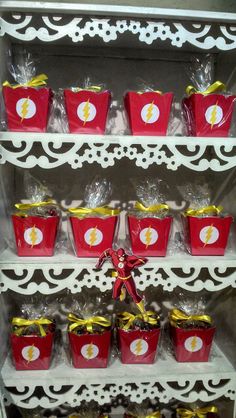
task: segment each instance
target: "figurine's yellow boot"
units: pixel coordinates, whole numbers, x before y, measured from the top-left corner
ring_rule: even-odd
[[[148,321],[148,317],[145,309],[143,300],[142,300],[138,303],[136,303],[136,304],[144,319],[144,321]]]

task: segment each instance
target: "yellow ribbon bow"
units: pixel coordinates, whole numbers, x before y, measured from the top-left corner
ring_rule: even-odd
[[[71,313],[68,316],[68,320],[73,323],[69,325],[69,331],[72,332],[77,328],[81,326],[85,326],[88,333],[93,333],[93,325],[99,325],[102,327],[106,328],[111,326],[111,321],[110,321],[104,317],[100,316],[96,316],[85,319],[78,318],[77,316]]]
[[[208,206],[197,209],[190,209],[192,208],[187,209],[184,213],[185,216],[193,216],[208,215],[213,213],[213,215],[217,215],[217,216],[222,212],[223,208],[224,207],[220,206],[210,205],[212,206]]]
[[[108,216],[112,216],[120,214],[120,210],[118,209],[114,209],[107,206],[101,206],[103,207],[90,208],[82,207],[76,208],[72,208],[68,209],[69,212],[79,217],[83,217],[87,215],[97,215]]]
[[[201,418],[205,418],[205,416],[209,413],[218,413],[218,409],[216,406],[212,405],[210,406],[209,406],[192,410],[191,409],[181,408],[177,408],[177,414],[182,418],[192,418],[196,417]]]
[[[143,315],[141,314],[139,314],[135,315],[128,312],[123,312],[117,315],[119,322],[123,322],[124,324],[124,326],[122,326],[122,329],[126,330],[130,329],[131,325],[133,324],[134,320],[139,319],[143,319]],[[145,314],[148,318],[148,319],[144,321],[147,322],[152,325],[157,325],[158,322],[160,318],[159,317],[155,312],[151,311],[146,311]],[[152,317],[155,316],[155,318]]]
[[[137,415],[130,412],[129,412],[126,414],[135,418],[161,418],[161,412],[159,411],[155,411],[150,414],[148,415]]]
[[[79,91],[85,91],[100,92],[102,91],[102,87],[100,86],[94,85],[92,85],[87,87],[81,88],[83,87],[78,87],[74,90]]]
[[[152,205],[147,207],[145,206],[140,202],[136,202],[135,205],[135,209],[139,211],[146,212],[154,212],[167,211],[169,210],[169,206],[166,204],[162,204]]]
[[[36,319],[27,319],[16,317],[15,316],[12,320],[12,324],[13,326],[22,327],[27,327],[33,325],[37,325],[39,329],[40,333],[40,334],[42,337],[46,336],[46,333],[43,327],[43,325],[48,325],[52,324],[52,321],[46,318],[40,317],[42,318]],[[19,329],[18,332],[15,333],[20,336],[23,330],[24,329]]]
[[[175,327],[180,327],[182,322],[189,321],[200,321],[204,322],[208,324],[212,324],[212,318],[208,315],[189,315],[184,312],[184,311],[177,309],[172,309],[172,310],[169,314],[170,324]]]
[[[156,93],[161,95],[164,93],[162,91],[156,90],[145,90],[143,91],[139,91],[136,93],[141,94],[142,94],[150,92]]]
[[[15,207],[20,210],[23,211],[27,211],[31,209],[31,208],[38,207],[42,207],[50,205],[55,205],[55,202],[53,200],[49,199],[50,200],[39,202],[23,204],[25,203],[19,203],[15,204]]]
[[[11,84],[7,81],[3,82],[2,86],[3,85],[5,87],[10,87],[14,89],[21,87],[38,87],[42,86],[47,85],[47,84],[46,80],[48,79],[47,75],[43,74],[40,74],[32,78],[28,82],[20,84],[16,84],[16,85]]]
[[[187,86],[186,91],[187,95],[189,96],[194,93],[198,93],[203,95],[207,95],[213,93],[226,91],[226,87],[225,84],[220,81],[216,81],[207,88],[206,90],[202,91],[198,91],[195,87],[191,85]]]

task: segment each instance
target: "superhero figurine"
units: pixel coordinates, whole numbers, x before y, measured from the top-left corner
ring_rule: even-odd
[[[142,297],[138,294],[136,288],[134,280],[131,273],[133,269],[142,265],[147,262],[147,258],[139,258],[133,255],[129,255],[125,253],[124,249],[121,248],[116,251],[112,249],[109,249],[102,253],[96,266],[97,269],[101,268],[102,265],[107,258],[111,258],[112,263],[116,271],[115,277],[117,277],[113,287],[113,298],[115,299],[120,298],[122,301],[125,297],[125,287],[136,304],[138,308],[144,317],[145,318],[146,311],[144,305]]]

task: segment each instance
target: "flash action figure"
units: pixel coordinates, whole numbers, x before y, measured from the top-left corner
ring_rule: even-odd
[[[116,271],[116,280],[113,287],[113,298],[115,299],[120,298],[122,301],[125,297],[125,287],[128,292],[136,304],[136,305],[144,317],[146,313],[142,297],[138,294],[136,288],[134,280],[131,273],[134,268],[144,265],[147,261],[147,259],[134,256],[135,255],[129,255],[125,253],[124,249],[121,248],[116,251],[112,249],[109,249],[102,253],[96,266],[99,269],[107,258],[110,258],[114,267]]]

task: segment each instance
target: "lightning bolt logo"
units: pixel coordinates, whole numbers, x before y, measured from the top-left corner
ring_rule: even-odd
[[[96,243],[97,237],[97,225],[94,229],[93,227],[92,230],[90,234],[89,241],[90,247],[94,245]]]
[[[196,348],[197,344],[197,340],[196,336],[194,336],[191,341],[191,348],[192,352],[194,352]]]
[[[142,341],[143,340],[139,339],[136,344],[135,349],[135,354],[138,355],[142,352],[142,347],[143,349],[142,345]]]
[[[94,353],[93,350],[93,344],[90,343],[87,348],[86,354],[87,352],[87,358],[90,359],[92,358]]]
[[[152,118],[153,114],[154,100],[149,106],[147,110],[146,118],[146,122],[150,122],[148,121]]]
[[[145,233],[146,245],[146,249],[147,249],[151,242],[152,237],[152,233],[151,226],[149,226],[146,231]]]
[[[90,106],[89,99],[88,99],[84,106],[83,111],[84,118],[84,122],[83,125],[85,125],[90,115]]]
[[[205,238],[205,242],[204,247],[207,245],[212,236],[213,229],[213,225],[210,225],[206,232]]]
[[[22,104],[21,109],[21,123],[22,123],[26,116],[27,116],[29,107],[29,97],[25,99]]]
[[[32,346],[34,345],[30,346],[27,352],[28,362],[31,362],[33,360],[34,356],[34,346]]]
[[[212,110],[212,111],[210,119],[211,126],[211,130],[212,129],[216,121],[217,111],[217,107],[218,103],[217,101]]]
[[[30,234],[30,238],[32,246],[33,248],[35,244],[36,244],[37,240],[37,234],[36,230],[35,225],[34,225],[31,230]]]

